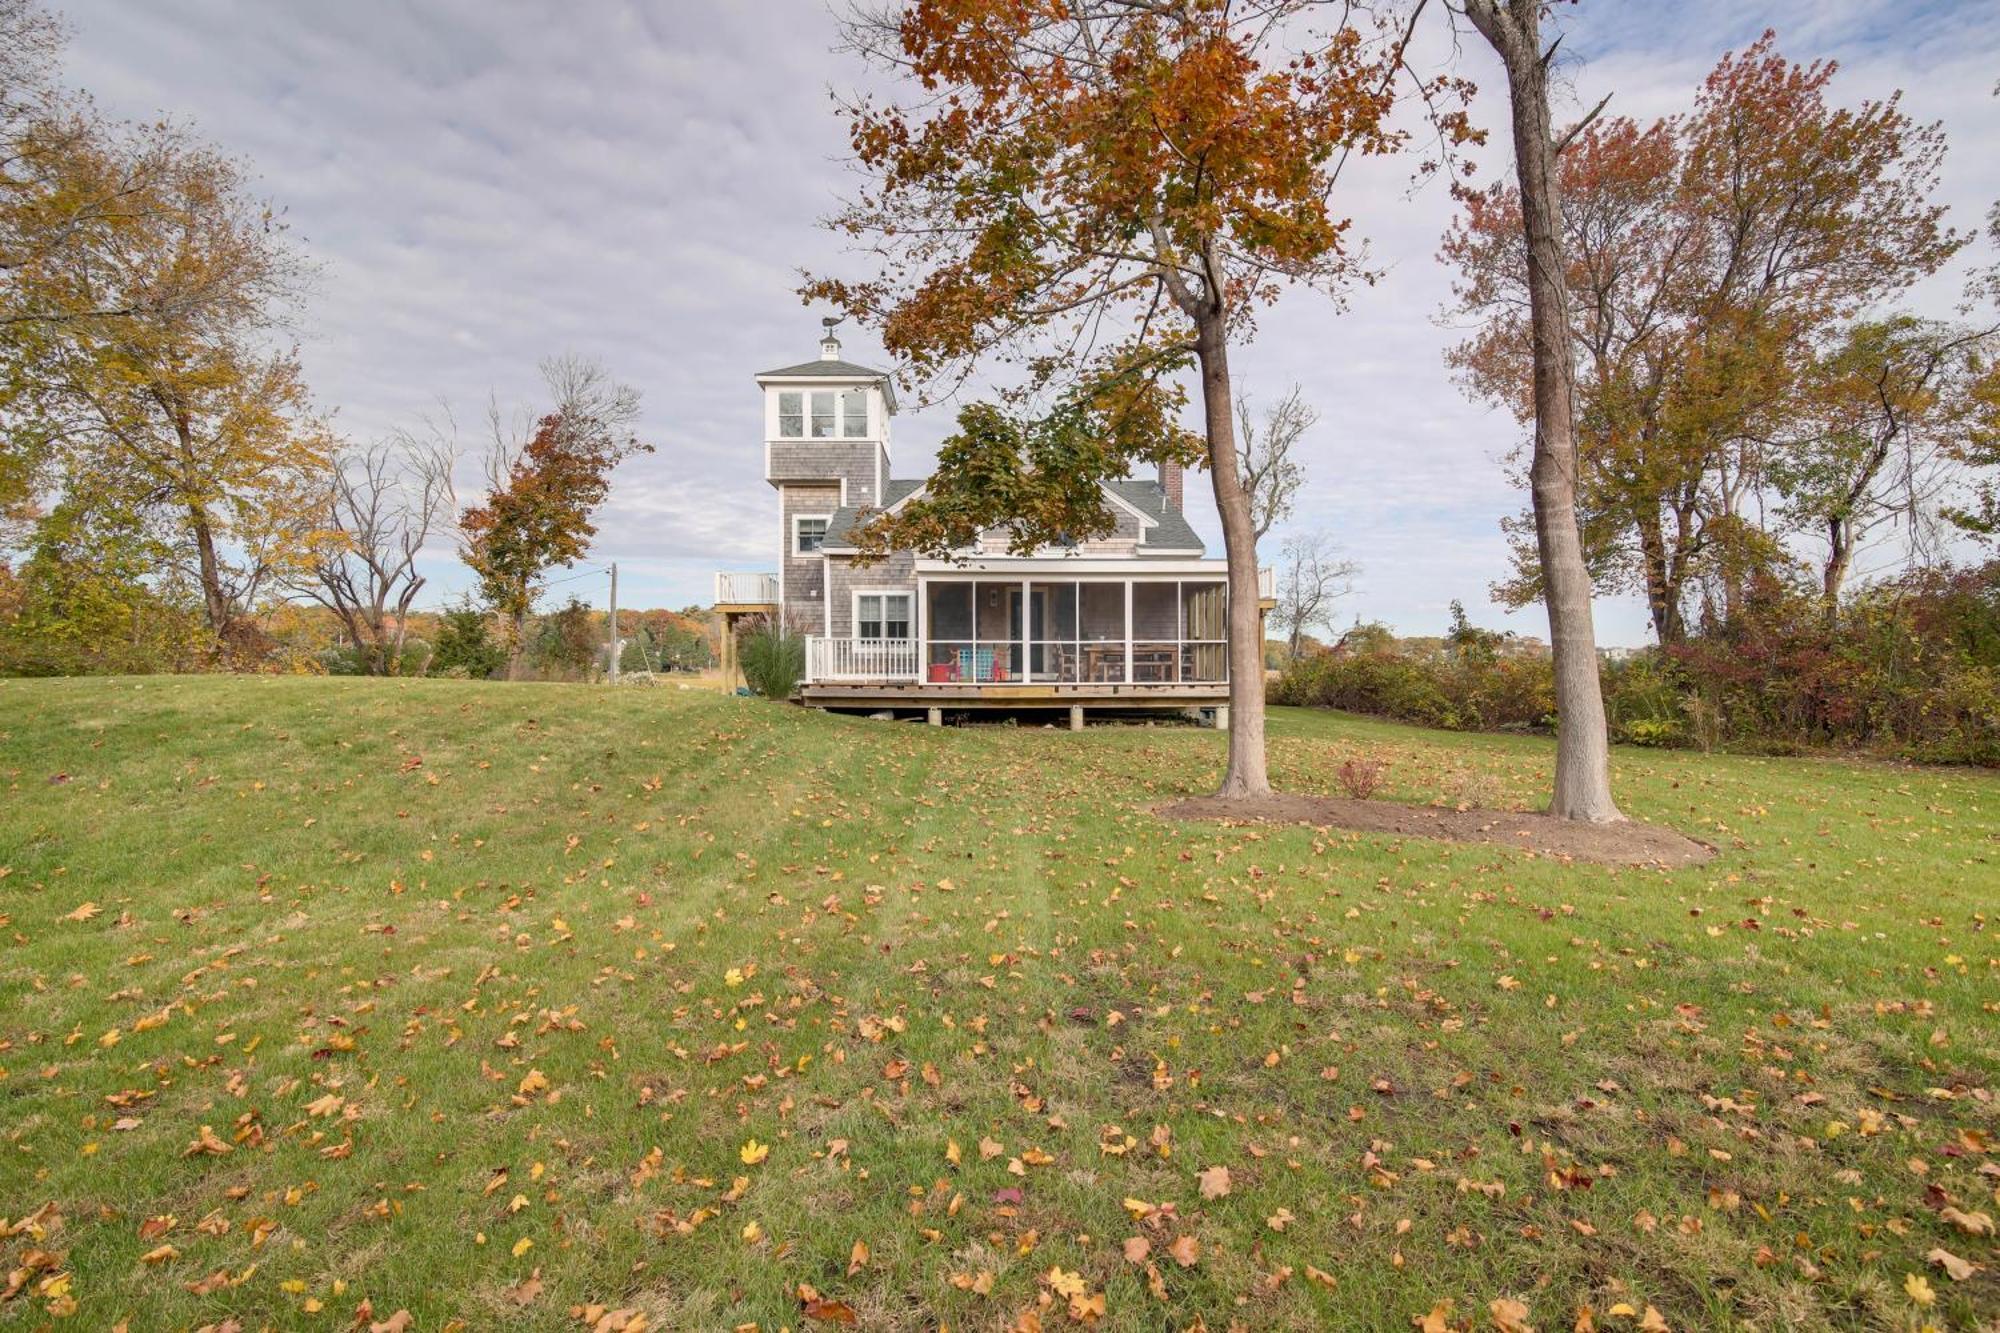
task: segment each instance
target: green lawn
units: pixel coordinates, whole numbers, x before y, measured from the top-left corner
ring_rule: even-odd
[[[1619,751],[1615,779],[1626,810],[1720,845],[1712,864],[1671,873],[1561,864],[1508,850],[1275,828],[1166,826],[1146,806],[1217,782],[1223,738],[1195,729],[936,729],[832,717],[696,691],[307,679],[0,681],[0,1231],[0,1326],[346,1328],[410,1311],[412,1329],[585,1328],[576,1306],[641,1310],[650,1329],[912,1328],[1403,1329],[1446,1301],[1435,1328],[1532,1327],[1618,1329],[1994,1329],[2000,1319],[2000,1249],[1981,1221],[2000,1215],[2000,778],[1968,771]],[[1271,723],[1272,770],[1282,786],[1328,792],[1343,757],[1387,757],[1394,800],[1532,804],[1546,784],[1549,746],[1281,711]]]

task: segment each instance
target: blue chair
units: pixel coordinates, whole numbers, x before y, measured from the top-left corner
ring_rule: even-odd
[[[963,681],[982,682],[991,682],[994,678],[995,650],[988,648],[959,648],[957,652],[958,659],[959,679]]]

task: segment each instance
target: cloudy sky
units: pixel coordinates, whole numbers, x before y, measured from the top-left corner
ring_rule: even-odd
[[[74,28],[67,74],[114,114],[177,117],[249,161],[326,273],[299,331],[311,383],[347,433],[360,438],[449,405],[468,440],[477,440],[489,395],[508,405],[533,401],[538,359],[565,350],[596,357],[645,394],[645,434],[659,449],[624,466],[601,522],[596,558],[619,561],[624,606],[705,603],[712,569],[771,566],[775,500],[762,479],[757,371],[813,356],[818,317],[793,295],[799,268],[856,272],[818,222],[855,186],[830,96],[860,81],[820,0],[54,0]],[[1499,461],[1518,436],[1512,420],[1465,403],[1446,376],[1441,353],[1457,336],[1437,320],[1447,281],[1432,259],[1451,206],[1439,187],[1410,191],[1404,166],[1346,178],[1342,197],[1386,276],[1340,309],[1303,292],[1269,313],[1234,367],[1253,396],[1272,397],[1298,382],[1322,415],[1304,450],[1310,476],[1298,523],[1331,531],[1364,571],[1345,614],[1387,621],[1407,633],[1436,632],[1458,597],[1485,623],[1545,634],[1537,611],[1506,615],[1486,598],[1507,557],[1497,522],[1521,504]],[[1590,0],[1566,12],[1570,101],[1643,117],[1679,110],[1719,55],[1774,27],[1791,58],[1838,58],[1837,96],[1848,103],[1902,89],[1914,115],[1945,122],[1951,145],[1942,193],[1959,227],[1973,227],[2000,192],[2000,27],[1987,0],[1696,0],[1675,4]],[[896,472],[920,476],[953,415],[941,405],[897,419]],[[1644,608],[1615,598],[1599,604],[1600,642],[1644,642]],[[427,602],[462,590],[468,575],[440,551]],[[1190,486],[1189,510],[1220,553],[1207,489]],[[1498,91],[1498,68],[1480,48],[1463,50],[1472,78]],[[1918,293],[1921,309],[1950,313],[1955,278]],[[1504,134],[1504,105],[1489,91],[1477,114]],[[882,363],[865,335],[847,334],[847,356]],[[564,586],[602,604],[603,580],[590,576]]]

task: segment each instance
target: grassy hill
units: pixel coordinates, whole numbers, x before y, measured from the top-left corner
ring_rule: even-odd
[[[1720,845],[1713,863],[1673,872],[1565,865],[1504,849],[1283,828],[1166,825],[1146,807],[1217,781],[1222,739],[1185,729],[935,729],[836,718],[701,692],[342,679],[0,681],[0,1292],[0,1325],[341,1328],[413,1314],[412,1328],[585,1328],[578,1305],[641,1311],[652,1328],[911,1328],[1252,1328],[1398,1329],[1448,1303],[1436,1327],[1490,1327],[1518,1301],[1537,1329],[1641,1327],[1799,1329],[1976,1328],[2000,1317],[2000,1253],[1980,1222],[2000,1214],[2000,945],[2000,778],[1970,772],[1621,751],[1615,781],[1627,810]],[[1278,712],[1271,763],[1281,785],[1327,792],[1344,757],[1389,758],[1392,799],[1494,805],[1538,799],[1549,746]]]

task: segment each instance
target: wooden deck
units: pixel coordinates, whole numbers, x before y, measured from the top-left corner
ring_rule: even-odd
[[[1061,684],[1046,682],[983,683],[932,683],[901,681],[865,683],[814,683],[801,686],[800,700],[809,706],[826,708],[989,710],[1062,709],[1081,706],[1094,711],[1170,711],[1228,704],[1228,684],[1098,683]]]

